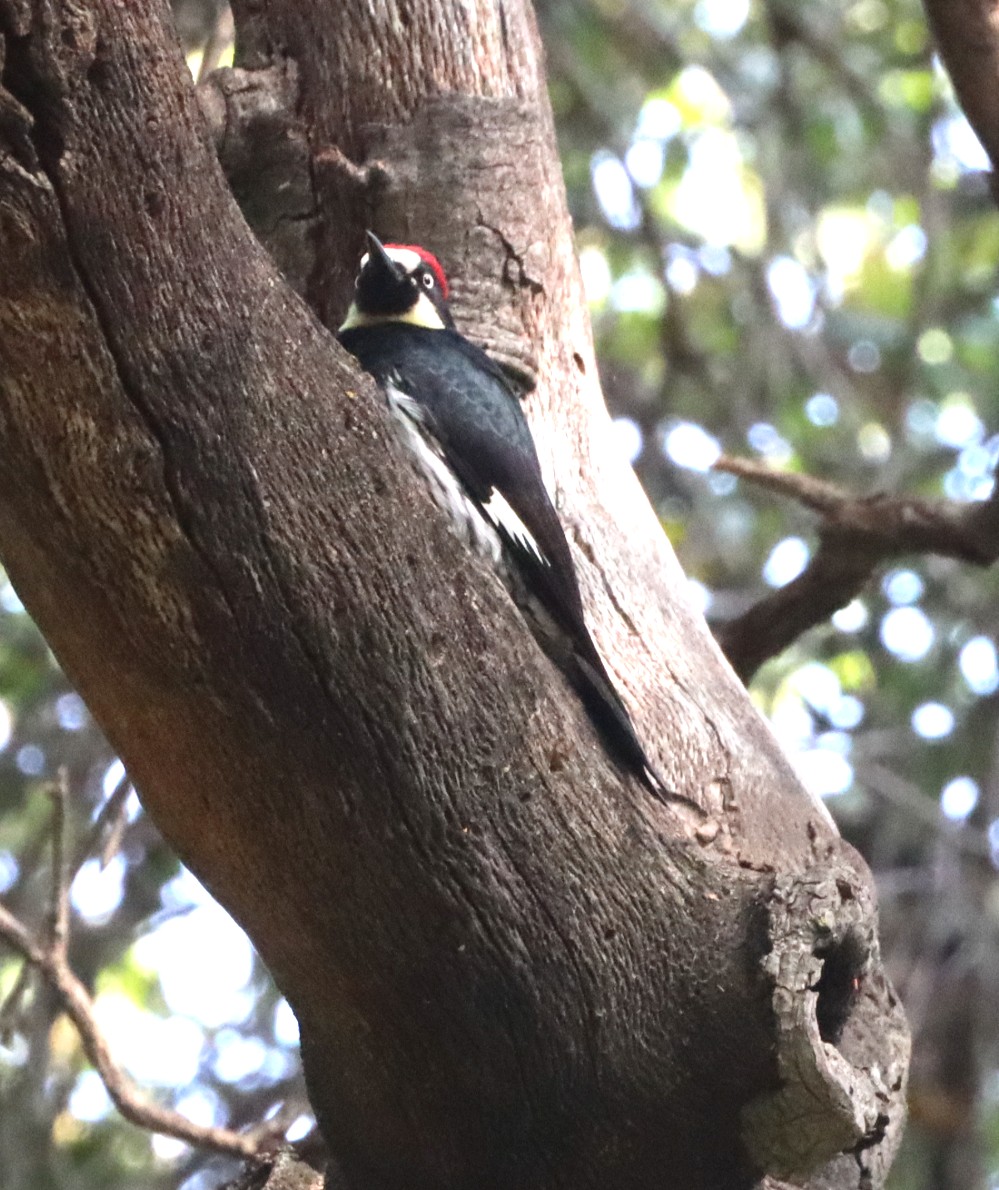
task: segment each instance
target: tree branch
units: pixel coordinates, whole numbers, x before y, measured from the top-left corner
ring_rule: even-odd
[[[999,560],[999,493],[982,502],[969,503],[883,495],[856,497],[832,484],[803,475],[775,471],[765,463],[723,456],[715,467],[796,502],[820,514],[818,547],[802,574],[733,620],[715,627],[716,638],[739,676],[747,683],[762,663],[779,653],[810,628],[822,622],[861,592],[878,567],[888,560],[909,554],[932,553],[986,567]]]
[[[79,1032],[85,1053],[101,1079],[117,1109],[126,1119],[144,1129],[171,1136],[196,1146],[244,1158],[255,1158],[265,1146],[257,1137],[232,1133],[228,1129],[198,1125],[176,1112],[151,1103],[144,1097],[121,1067],[116,1064],[95,1016],[93,1003],[85,987],[71,971],[64,956],[51,947],[44,948],[34,941],[26,927],[0,904],[0,937],[44,977],[58,997],[60,1004]]]
[[[61,768],[55,782],[48,788],[53,808],[51,831],[52,849],[51,872],[51,893],[48,950],[54,961],[66,963],[68,949],[69,927],[69,890],[71,881],[66,864],[68,779],[66,769]]]
[[[84,984],[74,974],[68,961],[70,876],[66,864],[66,803],[68,796],[67,778],[64,770],[50,789],[53,805],[50,833],[52,842],[52,893],[45,942],[36,939],[26,925],[0,903],[0,938],[24,958],[26,964],[0,1014],[0,1018],[8,1018],[26,989],[26,973],[30,967],[38,971],[56,995],[59,1003],[77,1029],[85,1052],[121,1115],[139,1127],[176,1138],[195,1146],[248,1159],[255,1158],[266,1148],[273,1147],[275,1137],[272,1125],[255,1133],[239,1134],[225,1128],[200,1126],[176,1112],[149,1102],[114,1059],[95,1014],[93,1001]]]

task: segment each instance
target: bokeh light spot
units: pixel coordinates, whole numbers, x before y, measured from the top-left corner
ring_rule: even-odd
[[[939,702],[927,702],[914,709],[911,719],[912,727],[916,734],[927,740],[937,740],[945,738],[953,731],[955,723],[954,715],[950,708]]]
[[[896,570],[888,573],[882,581],[882,588],[887,599],[896,606],[907,605],[916,602],[923,596],[924,586],[922,578],[912,570]]]
[[[120,904],[124,892],[125,860],[117,854],[102,868],[99,860],[95,858],[89,859],[82,865],[73,882],[70,891],[71,903],[78,913],[92,924],[102,924],[108,921]]]
[[[999,660],[994,642],[986,636],[976,636],[964,644],[959,655],[959,668],[967,684],[974,693],[985,696],[995,693],[999,686]]]
[[[979,787],[975,781],[967,776],[961,776],[950,781],[942,790],[940,799],[941,811],[945,817],[953,821],[962,821],[968,817],[978,804],[980,793]]]
[[[632,419],[627,417],[618,417],[612,420],[612,428],[615,446],[621,455],[633,464],[641,454],[643,447],[643,433],[640,425]]]
[[[800,575],[807,565],[810,555],[809,547],[805,541],[798,537],[788,537],[774,546],[763,568],[763,579],[769,585],[776,588],[784,586]]]
[[[817,393],[808,400],[805,407],[806,416],[813,425],[824,428],[836,424],[839,418],[839,404],[833,396],[827,393]]]
[[[896,608],[890,611],[882,618],[880,629],[880,637],[884,647],[901,660],[908,662],[915,662],[925,657],[934,644],[935,632],[933,625],[920,609],[911,606]]]
[[[869,613],[866,606],[862,600],[856,598],[834,613],[831,618],[832,624],[840,633],[852,634],[861,631],[869,621]]]
[[[721,450],[718,440],[694,422],[680,422],[669,429],[665,437],[664,447],[669,458],[679,466],[704,473],[711,468],[720,456]]]

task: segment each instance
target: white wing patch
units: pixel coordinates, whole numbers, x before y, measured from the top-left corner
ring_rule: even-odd
[[[403,433],[406,445],[413,454],[430,483],[435,499],[449,514],[454,524],[474,549],[498,562],[502,554],[501,533],[533,556],[543,565],[549,565],[535,538],[500,491],[494,488],[490,499],[480,506],[469,497],[426,426],[426,413],[418,400],[398,388],[399,377],[393,372],[386,377],[385,389],[390,408]]]
[[[478,554],[491,560],[494,565],[499,565],[503,554],[502,542],[493,524],[484,517],[479,507],[466,493],[463,486],[444,458],[439,447],[427,429],[425,412],[417,400],[394,386],[390,375],[385,386],[388,402],[406,446],[413,456],[427,480],[436,503],[447,513],[456,532]]]
[[[399,387],[400,379],[397,373],[393,371],[387,375],[385,389],[391,411],[398,417],[405,417],[412,421],[421,425],[425,423],[425,412],[417,400]]]
[[[548,564],[534,537],[500,491],[495,488],[491,497],[483,506],[483,510],[493,525],[505,532],[507,536],[544,565]]]

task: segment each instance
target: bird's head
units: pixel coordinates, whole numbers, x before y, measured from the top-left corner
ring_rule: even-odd
[[[340,331],[397,321],[430,329],[446,329],[454,326],[447,302],[449,289],[445,274],[437,258],[421,247],[395,244],[382,244],[370,230],[367,234],[368,250],[362,258],[355,284],[355,296]]]

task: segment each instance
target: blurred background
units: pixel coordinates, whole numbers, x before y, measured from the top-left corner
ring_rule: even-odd
[[[953,100],[916,0],[542,0],[539,6],[560,145],[604,381],[621,451],[632,460],[688,573],[692,596],[713,624],[731,619],[799,574],[815,549],[815,523],[806,511],[710,468],[723,451],[834,481],[859,495],[888,492],[975,501],[989,497],[999,452],[999,215],[988,191],[986,157]],[[915,1031],[909,1128],[891,1190],[999,1190],[999,573],[933,557],[911,557],[880,572],[864,593],[755,674],[750,691],[801,772],[872,866],[880,889],[884,951]],[[0,895],[13,912],[37,925],[48,891],[49,783],[62,765],[69,774],[73,839],[81,846],[103,806],[112,844],[83,864],[72,883],[72,965],[90,988],[117,1059],[161,1100],[200,1121],[238,1127],[278,1114],[292,1141],[308,1137],[312,1124],[298,1070],[296,1023],[242,933],[176,859],[141,810],[124,773],[0,572]],[[76,1033],[37,982],[15,1013],[0,1011],[0,1162],[5,1190],[214,1190],[237,1166],[123,1122],[85,1059]],[[231,22],[223,4],[176,0],[174,7],[193,73],[232,61]],[[0,948],[0,1001],[17,983],[20,962]]]

